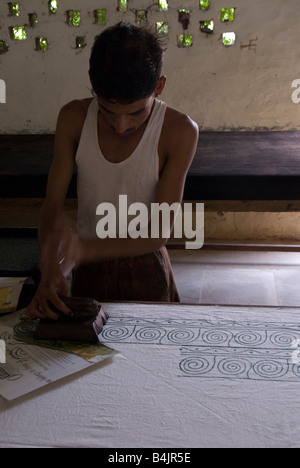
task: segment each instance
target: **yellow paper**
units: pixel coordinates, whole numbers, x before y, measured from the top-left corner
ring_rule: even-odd
[[[20,295],[23,285],[27,278],[14,277],[10,278],[9,277],[0,278],[0,315],[3,314],[12,312],[16,311]]]

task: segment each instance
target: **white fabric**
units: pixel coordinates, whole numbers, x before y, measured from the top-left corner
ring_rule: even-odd
[[[120,352],[108,365],[96,365],[96,370],[86,370],[12,402],[0,398],[0,447],[37,446],[66,447],[178,447],[300,447],[300,366],[296,363],[300,336],[299,309],[157,304],[129,304],[103,304],[110,317],[101,338],[104,343]]]
[[[129,158],[119,163],[113,163],[107,160],[102,153],[98,140],[98,101],[95,97],[90,104],[76,155],[76,162],[78,170],[77,180],[78,202],[78,230],[81,237],[95,237],[97,220],[96,209],[100,203],[111,203],[117,210],[117,221],[118,216],[119,195],[127,195],[127,205],[137,202],[145,204],[149,210],[151,204],[154,200],[156,188],[159,178],[158,144],[165,115],[166,103],[155,99],[154,107],[142,138]]]

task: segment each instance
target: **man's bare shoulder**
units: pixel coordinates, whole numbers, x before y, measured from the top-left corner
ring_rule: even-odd
[[[166,111],[164,124],[163,129],[163,138],[169,148],[178,146],[182,147],[182,145],[186,146],[194,146],[198,140],[199,134],[199,127],[188,115],[181,112],[173,108],[167,107]]]
[[[181,112],[173,108],[167,107],[165,117],[165,122],[164,126],[167,133],[171,133],[175,132],[177,134],[181,135],[181,139],[186,133],[189,136],[193,135],[197,139],[199,130],[198,126],[188,115]]]
[[[73,117],[77,117],[79,118],[83,116],[85,117],[89,106],[93,98],[83,98],[85,99],[81,99],[73,100],[67,103],[61,108],[60,113],[66,116],[69,115],[73,115]]]
[[[84,99],[72,100],[64,105],[60,110],[58,118],[57,126],[57,130],[61,128],[63,132],[67,132],[74,141],[78,141],[80,137],[83,125],[87,114],[88,108],[93,98],[86,98]]]

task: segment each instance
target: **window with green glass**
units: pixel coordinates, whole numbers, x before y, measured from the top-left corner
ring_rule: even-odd
[[[34,27],[38,25],[38,17],[36,13],[32,13],[28,14],[28,15],[30,27]]]
[[[10,30],[10,34],[13,40],[26,40],[27,38],[27,36],[26,31],[24,26],[18,26],[14,27],[11,27]]]
[[[158,34],[163,35],[167,35],[168,33],[168,23],[166,22],[156,22],[156,30]]]
[[[177,43],[178,47],[189,47],[193,45],[193,36],[191,35],[182,34],[182,35],[177,36]]]
[[[147,21],[147,10],[136,10],[135,13],[136,22],[141,25]]]
[[[178,21],[181,23],[184,30],[188,29],[188,28],[190,21],[190,10],[186,9],[179,9],[178,12]]]
[[[127,0],[118,0],[118,11],[120,11],[124,13],[128,10],[127,9],[128,4]]]
[[[210,6],[211,1],[209,0],[200,0],[200,8],[203,10],[208,10]]]
[[[68,23],[71,25],[75,27],[76,27],[80,26],[81,20],[81,14],[79,10],[69,10],[67,11]]]
[[[210,20],[212,21],[200,21],[200,31],[206,33],[213,33],[214,29],[214,21]]]
[[[223,45],[227,46],[231,46],[235,44],[235,42],[236,36],[234,32],[227,32],[222,34],[222,39]]]
[[[19,16],[20,14],[20,4],[17,2],[9,2],[8,4],[9,10],[9,14],[12,16]]]
[[[0,54],[2,54],[6,53],[9,49],[8,43],[4,40],[0,40]]]
[[[86,45],[86,40],[84,36],[79,36],[77,37],[76,38],[76,42],[75,40],[76,46],[76,48],[84,48],[87,44]]]
[[[37,38],[36,39],[36,46],[37,50],[45,51],[47,50],[49,46],[48,41],[46,37],[39,37]]]
[[[162,11],[164,11],[168,10],[168,1],[166,0],[159,0],[159,9]]]
[[[235,8],[222,8],[221,11],[221,21],[224,22],[229,22],[234,21],[235,13]]]
[[[49,10],[50,13],[55,14],[57,12],[58,8],[58,1],[56,0],[50,0],[48,4]]]
[[[94,14],[95,18],[96,24],[103,25],[107,24],[106,23],[106,9],[97,9]]]

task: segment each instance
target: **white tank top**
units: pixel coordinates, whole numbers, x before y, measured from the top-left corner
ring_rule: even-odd
[[[131,155],[123,161],[118,163],[112,163],[105,158],[101,151],[98,140],[98,100],[94,97],[89,107],[82,131],[75,159],[77,166],[78,219],[77,223],[79,236],[86,238],[96,237],[96,227],[99,217],[96,213],[97,206],[104,202],[113,204],[116,209],[118,219],[119,195],[127,195],[127,206],[135,202],[140,202],[146,205],[150,214],[150,204],[154,202],[156,189],[159,179],[159,166],[158,145],[166,109],[166,103],[156,99],[151,115],[143,135],[137,146]]]

